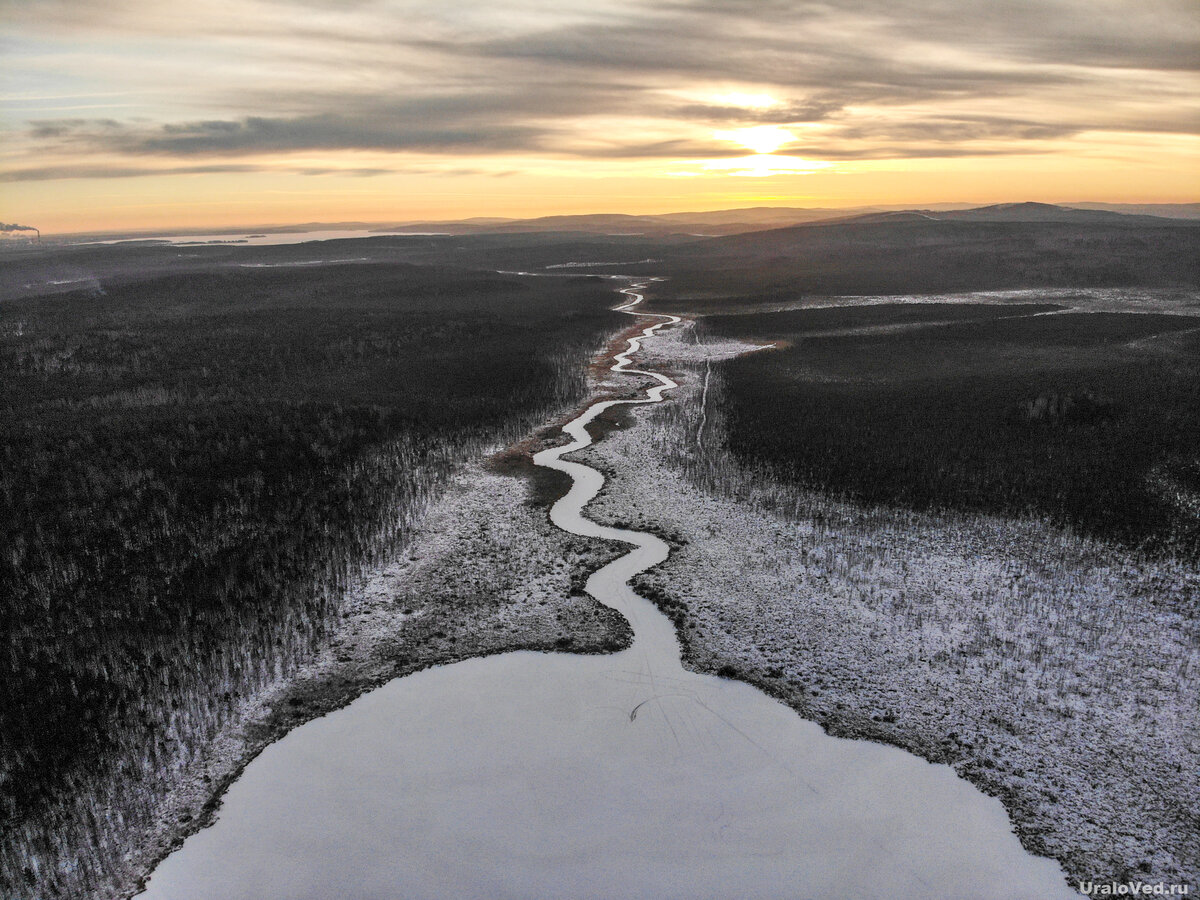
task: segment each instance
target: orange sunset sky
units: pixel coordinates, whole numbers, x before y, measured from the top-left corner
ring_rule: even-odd
[[[3,76],[0,92],[0,218],[53,233],[350,221],[389,222],[593,212],[646,213],[764,205],[825,207],[1037,200],[1178,203],[1200,201],[1200,5],[1193,0],[829,0],[819,3],[740,0],[527,0],[487,3],[410,0],[200,0],[187,4],[117,0],[0,0]]]

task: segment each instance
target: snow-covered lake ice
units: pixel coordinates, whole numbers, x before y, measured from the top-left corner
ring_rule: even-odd
[[[745,684],[700,675],[656,673],[636,648],[607,658],[517,653],[428,670],[390,683],[337,712],[305,725],[265,751],[227,793],[217,824],[195,835],[156,871],[146,897],[174,900],[293,898],[477,898],[932,897],[960,898],[1071,897],[1057,864],[1030,856],[1020,847],[1002,807],[951,772],[884,745],[836,739]]]

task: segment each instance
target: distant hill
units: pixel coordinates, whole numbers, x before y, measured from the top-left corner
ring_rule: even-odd
[[[816,295],[921,293],[1049,287],[1158,287],[1200,290],[1200,222],[1024,202],[950,211],[916,210],[872,213],[717,238],[671,247],[653,273],[671,276],[655,293],[689,301],[734,297],[754,303]]]
[[[901,221],[905,219],[932,218],[941,220],[1102,222],[1115,220],[1082,217],[1087,214],[1102,213],[1172,220],[1200,220],[1200,204],[1119,204],[1082,202],[1053,205],[1041,203],[1013,203],[974,207],[967,203],[938,203],[917,210],[881,205],[846,208],[808,207],[755,207],[658,214],[624,214],[614,213],[547,216],[524,219],[505,217],[476,217],[447,221],[402,221],[398,223],[345,222],[247,226],[222,228],[194,227],[135,232],[56,235],[56,239],[124,239],[198,233],[212,234],[287,233],[329,230],[369,230],[377,233],[394,232],[437,232],[451,234],[509,234],[555,232],[657,236],[676,234],[720,236],[813,223],[853,220]]]
[[[1200,220],[1200,205],[1123,206],[1116,204],[1082,204],[1078,206],[1029,202],[1000,204],[969,208],[966,204],[942,204],[920,209],[898,209],[876,206],[849,208],[759,207],[647,215],[607,214],[558,215],[524,219],[475,218],[452,222],[405,223],[382,230],[441,231],[458,234],[566,231],[585,233],[657,236],[676,233],[698,234],[712,237],[761,231],[814,223],[828,224],[846,222],[896,222],[921,220],[1031,223],[1038,222],[1140,225],[1179,224],[1181,220]],[[1151,210],[1163,210],[1164,216],[1154,215]]]
[[[377,229],[381,231],[425,231],[434,230],[458,234],[495,233],[531,233],[551,231],[656,236],[679,233],[700,234],[711,236],[740,233],[879,211],[880,207],[864,207],[852,209],[769,207],[645,215],[611,214],[558,215],[524,219],[491,219],[475,218],[449,222],[404,223]]]
[[[1185,216],[1167,217],[1097,209],[1088,209],[1034,202],[1021,202],[990,205],[981,207],[948,210],[926,209],[894,210],[825,219],[818,224],[879,223],[892,223],[930,221],[961,222],[1092,224],[1134,227],[1179,226],[1194,221]],[[1200,220],[1195,220],[1195,224],[1200,225]]]
[[[1087,224],[1107,224],[1129,226],[1179,225],[1179,220],[1144,214],[1133,214],[1108,210],[1075,208],[1062,205],[1027,202],[993,205],[963,210],[931,213],[935,218],[953,221],[1044,223]]]
[[[1118,204],[1087,202],[1068,202],[1061,205],[1079,209],[1086,209],[1103,210],[1135,215],[1143,215],[1182,219],[1200,219],[1200,203],[1170,204]]]

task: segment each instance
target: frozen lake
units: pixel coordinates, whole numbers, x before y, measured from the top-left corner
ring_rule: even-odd
[[[159,241],[175,245],[218,244],[231,244],[239,246],[260,246],[289,245],[317,241],[392,236],[445,236],[444,232],[389,231],[353,230],[340,230],[334,229],[300,232],[248,233],[230,233],[175,235],[127,238],[99,241],[91,243],[112,244],[146,241]]]
[[[155,872],[143,897],[176,900],[221,898],[579,898],[834,897],[1073,898],[1058,864],[1026,854],[1000,805],[943,767],[883,745],[834,738],[746,684],[683,671],[672,623],[625,585],[630,576],[665,558],[669,548],[655,536],[597,526],[580,513],[604,483],[599,472],[558,457],[589,442],[583,426],[612,401],[595,405],[566,428],[574,443],[538,454],[537,462],[572,473],[576,484],[551,512],[555,523],[578,534],[620,538],[635,548],[588,579],[588,592],[622,612],[634,627],[634,645],[620,654],[593,657],[514,653],[432,669],[388,683],[343,709],[293,731],[254,760],[226,794],[217,823],[193,836]],[[643,402],[653,402],[675,383],[654,375],[658,383]]]

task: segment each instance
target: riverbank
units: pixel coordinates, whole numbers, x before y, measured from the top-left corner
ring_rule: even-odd
[[[689,482],[682,471],[721,443],[719,408],[712,395],[704,410],[705,351],[684,333],[657,339],[647,351],[681,383],[676,405],[633,415],[583,456],[610,477],[590,511],[597,521],[651,529],[673,543],[669,561],[635,581],[679,626],[687,668],[751,682],[834,734],[894,744],[933,761],[950,763],[961,776],[1004,802],[1027,849],[1059,860],[1076,880],[1200,881],[1194,812],[1200,805],[1200,741],[1194,695],[1184,689],[1200,668],[1194,610],[1184,608],[1197,587],[1197,573],[1179,565],[1151,564],[1036,522],[858,510],[738,471],[729,459],[706,460],[705,470],[722,474],[720,497]],[[739,348],[713,347],[719,357]]]

